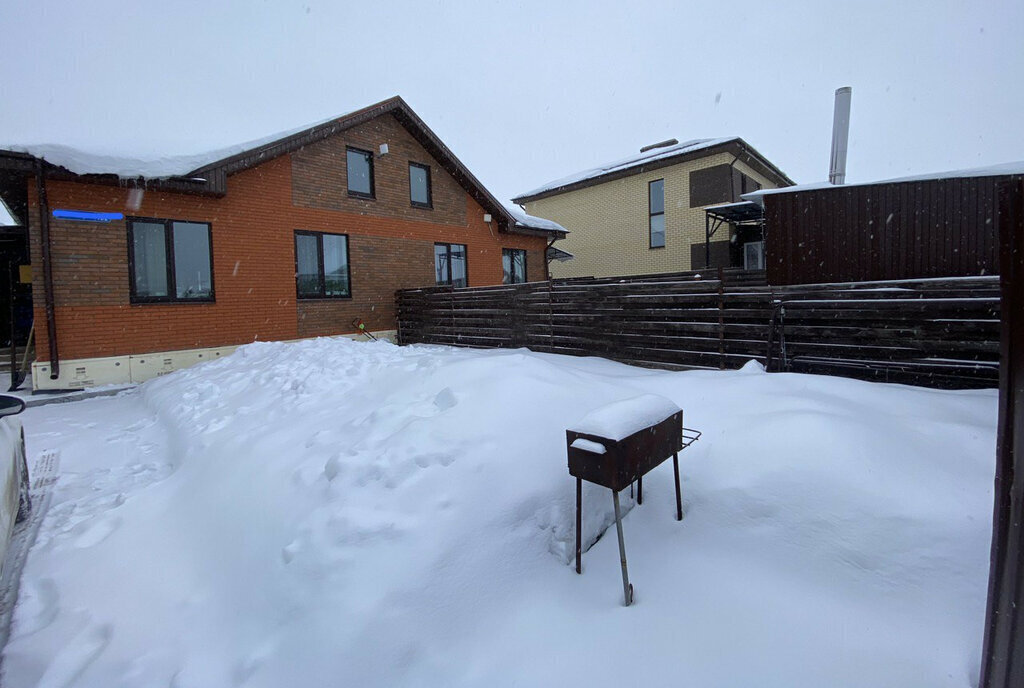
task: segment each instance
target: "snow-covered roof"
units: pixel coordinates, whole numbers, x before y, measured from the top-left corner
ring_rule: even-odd
[[[74,175],[110,175],[131,180],[142,178],[175,187],[184,183],[202,185],[190,190],[221,194],[226,193],[226,176],[336,134],[385,114],[392,114],[466,190],[486,211],[496,215],[504,230],[512,232],[519,230],[564,235],[567,231],[556,223],[527,215],[520,210],[517,215],[497,200],[400,97],[395,97],[343,115],[257,139],[200,152],[190,153],[109,149],[102,152],[84,150],[57,144],[0,143],[0,165],[24,172],[31,169],[33,158],[66,170]]]
[[[18,226],[18,223],[2,199],[0,199],[0,227],[7,226]]]
[[[254,140],[234,144],[227,143],[222,147],[212,150],[183,154],[179,151],[139,150],[121,150],[114,152],[99,152],[80,149],[58,144],[43,143],[39,144],[0,143],[0,149],[27,154],[68,170],[75,174],[113,174],[123,178],[136,178],[157,179],[187,176],[192,172],[220,161],[317,126],[338,118],[332,118],[280,132]]]
[[[742,198],[755,201],[767,195],[824,189],[911,182],[929,181],[959,178],[1019,175],[1024,175],[1024,161],[1017,161],[981,167],[931,173],[879,180],[834,185],[826,181],[817,182],[781,188],[769,189],[763,189],[742,195]]]
[[[710,139],[696,139],[673,145],[654,149],[593,168],[581,171],[547,183],[528,192],[518,195],[515,199],[528,198],[566,186],[646,164],[650,162],[698,151],[734,141],[741,141],[740,137],[726,137]]]
[[[517,227],[542,231],[567,234],[568,230],[556,222],[547,219],[529,215],[517,206],[509,204],[504,204],[505,208],[514,219]]]

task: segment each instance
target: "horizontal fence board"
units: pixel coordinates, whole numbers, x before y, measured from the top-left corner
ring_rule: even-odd
[[[603,278],[577,278],[492,287],[462,288],[441,287],[398,291],[396,298],[399,343],[427,343],[482,347],[528,347],[536,351],[581,356],[598,356],[639,365],[672,369],[735,369],[751,358],[765,362],[771,370],[786,370],[952,388],[993,386],[998,375],[999,291],[997,276],[768,287],[762,273],[733,270]]]

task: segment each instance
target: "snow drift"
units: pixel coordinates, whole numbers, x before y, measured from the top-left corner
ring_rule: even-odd
[[[665,372],[633,368],[598,359],[323,339],[298,343],[260,343],[243,347],[233,356],[160,378],[116,398],[34,409],[25,415],[32,451],[58,446],[65,476],[30,561],[4,664],[8,684],[112,686],[554,685],[967,686],[976,680],[983,622],[994,463],[995,392],[944,392],[823,377],[763,373],[755,365],[736,372]],[[597,539],[611,521],[608,490],[587,486],[584,576],[572,568],[574,481],[567,475],[564,431],[599,406],[645,394],[663,396],[684,409],[684,425],[704,430],[704,438],[681,455],[685,519],[676,523],[671,469],[659,468],[645,478],[645,504],[631,509],[623,524],[637,604],[622,608],[615,537]]]

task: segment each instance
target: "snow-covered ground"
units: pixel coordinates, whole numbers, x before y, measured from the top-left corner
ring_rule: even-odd
[[[540,686],[969,686],[976,682],[982,637],[994,470],[996,392],[945,392],[824,377],[762,373],[754,364],[735,372],[666,372],[633,368],[599,359],[324,340],[246,345],[231,357],[172,374],[115,397],[30,409],[24,414],[30,457],[58,451],[61,474],[26,569],[3,666],[6,686]],[[583,557],[584,576],[572,568],[574,481],[567,474],[564,431],[598,406],[643,394],[664,395],[684,409],[684,423],[705,435],[681,456],[685,520],[675,522],[671,464],[665,463],[644,479],[645,501],[623,519],[636,604],[623,608],[616,538],[603,536]],[[588,542],[611,522],[609,492],[590,485],[584,494]]]

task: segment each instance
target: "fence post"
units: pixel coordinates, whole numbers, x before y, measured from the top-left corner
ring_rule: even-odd
[[[524,290],[525,284],[515,284],[510,294],[509,301],[511,328],[511,348],[520,348],[525,346],[525,338],[524,323],[525,319],[522,313],[522,302],[521,295]]]
[[[725,346],[724,323],[724,271],[722,267],[718,267],[718,307],[719,311],[718,320],[719,350],[719,368],[725,370]]]

